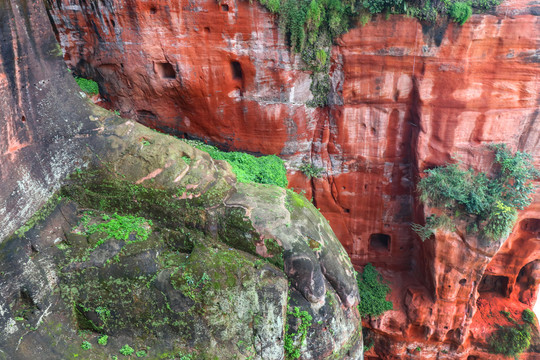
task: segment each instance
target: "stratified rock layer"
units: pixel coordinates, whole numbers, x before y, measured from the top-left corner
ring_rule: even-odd
[[[525,0],[507,1],[490,14],[475,15],[463,26],[441,20],[437,25],[422,24],[413,19],[399,16],[378,19],[341,37],[333,50],[331,106],[313,110],[302,105],[309,97],[309,78],[295,56],[289,52],[272,16],[256,4],[243,1],[220,1],[208,0],[152,3],[111,0],[92,4],[55,2],[49,3],[68,64],[81,73],[100,81],[104,95],[123,113],[156,128],[205,139],[228,148],[264,153],[275,153],[289,160],[291,187],[305,189],[329,221],[356,265],[372,262],[392,283],[395,311],[368,323],[380,337],[372,353],[384,358],[418,358],[432,356],[451,359],[489,356],[476,349],[495,328],[496,318],[481,317],[486,298],[500,298],[494,310],[530,307],[536,300],[538,279],[540,198],[522,213],[512,235],[504,244],[478,245],[478,239],[464,240],[455,234],[441,233],[423,245],[410,228],[410,222],[423,222],[425,209],[415,201],[415,184],[422,169],[443,164],[455,157],[477,170],[488,170],[492,160],[484,145],[493,141],[532,154],[536,165],[540,168],[540,153],[538,37],[539,33],[538,6]],[[322,178],[309,180],[297,170],[303,162],[324,168]]]

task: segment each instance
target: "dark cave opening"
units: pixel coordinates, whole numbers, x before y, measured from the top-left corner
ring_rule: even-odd
[[[375,251],[385,251],[383,250],[389,251],[390,249],[391,238],[389,235],[381,233],[375,233],[370,235],[369,240],[369,249]]]

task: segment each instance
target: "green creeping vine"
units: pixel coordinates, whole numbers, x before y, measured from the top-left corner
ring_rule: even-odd
[[[361,300],[358,306],[359,311],[362,317],[371,316],[378,316],[386,311],[394,309],[391,301],[387,301],[386,298],[390,290],[389,286],[384,282],[379,272],[369,263],[368,263],[361,274],[357,274],[357,279]]]
[[[249,183],[274,184],[281,187],[287,187],[288,183],[286,172],[283,162],[277,155],[271,155],[258,157],[242,152],[225,152],[220,150],[215,147],[196,140],[182,140],[198,149],[206,152],[214,159],[227,161],[232,167],[233,172],[236,174],[238,182]]]
[[[314,98],[307,104],[314,107],[326,106],[331,88],[331,81],[329,76],[331,47],[334,39],[347,32],[359,22],[363,24],[367,23],[372,14],[384,13],[389,14],[402,14],[430,22],[435,22],[439,16],[447,16],[459,24],[465,23],[474,11],[482,11],[490,9],[498,5],[501,0],[470,0],[466,1],[446,0],[307,0],[259,0],[268,10],[277,15],[280,28],[286,35],[293,50],[300,55],[306,66],[307,70],[312,72],[312,78],[311,91]]]
[[[298,325],[297,331],[296,333],[289,333],[289,326],[288,322],[285,326],[285,332],[284,347],[286,358],[287,360],[294,359],[298,359],[302,353],[300,351],[306,340],[307,332],[312,324],[312,316],[306,311],[300,311],[300,307],[294,307],[294,311],[288,310],[286,314],[295,318]],[[298,324],[298,320],[301,322]]]
[[[459,164],[451,164],[424,171],[428,175],[419,181],[418,186],[420,193],[420,200],[435,208],[442,210],[443,216],[428,218],[425,227],[413,223],[413,228],[423,240],[430,237],[436,228],[444,227],[451,230],[455,221],[460,219],[467,222],[467,233],[477,233],[491,240],[498,240],[508,236],[517,218],[517,209],[521,210],[528,206],[532,200],[531,196],[536,188],[532,181],[539,177],[540,173],[534,168],[530,154],[519,152],[512,154],[503,143],[489,146],[494,152],[495,160],[491,176],[471,169],[465,170],[461,168]]]

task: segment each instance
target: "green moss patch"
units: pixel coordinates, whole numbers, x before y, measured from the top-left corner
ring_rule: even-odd
[[[289,184],[286,175],[286,170],[281,159],[275,155],[271,155],[258,157],[242,152],[225,152],[220,150],[213,146],[205,144],[203,142],[191,140],[183,140],[190,145],[198,149],[206,152],[213,158],[217,160],[226,160],[232,167],[233,171],[237,177],[237,181],[247,183],[273,184],[281,187],[285,187]]]
[[[99,88],[97,82],[93,81],[93,80],[80,77],[75,77],[75,80],[83,92],[84,92],[90,95],[95,95],[99,94]]]

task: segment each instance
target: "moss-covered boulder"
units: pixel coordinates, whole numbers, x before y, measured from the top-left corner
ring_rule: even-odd
[[[85,167],[71,175],[57,198],[27,227],[2,243],[0,257],[0,359],[73,359],[110,359],[128,356],[158,359],[358,359],[362,356],[361,325],[357,310],[358,292],[351,263],[326,221],[308,200],[294,192],[271,185],[237,183],[229,164],[217,160],[177,139],[97,110],[92,118],[97,130],[88,136]]]

